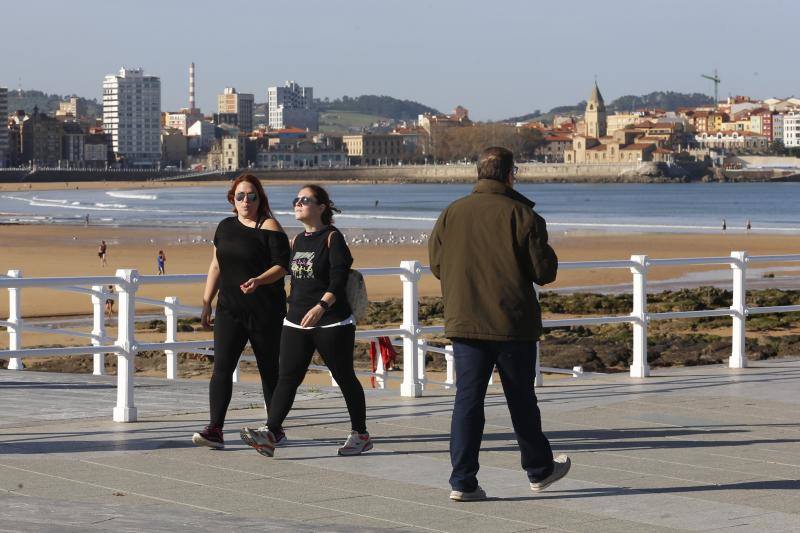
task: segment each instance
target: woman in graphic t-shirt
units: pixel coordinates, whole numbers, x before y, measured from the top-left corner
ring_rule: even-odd
[[[289,299],[289,307],[282,331],[278,382],[269,411],[266,431],[256,431],[245,428],[241,431],[241,438],[264,456],[273,456],[275,444],[284,438],[283,423],[292,406],[297,389],[304,379],[314,351],[318,351],[339,386],[346,402],[351,422],[351,431],[344,444],[338,450],[339,455],[358,455],[371,449],[373,445],[366,428],[366,411],[364,391],[355,374],[353,362],[355,323],[345,292],[349,272],[353,259],[343,236],[332,224],[334,211],[339,213],[323,187],[308,185],[302,188],[293,202],[295,218],[303,224],[305,231],[297,235],[291,243],[291,289]]]

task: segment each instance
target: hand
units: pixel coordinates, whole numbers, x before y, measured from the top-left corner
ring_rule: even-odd
[[[249,294],[255,291],[255,290],[260,284],[260,280],[257,278],[251,278],[246,281],[240,285],[240,288],[244,294]]]
[[[209,330],[213,328],[213,323],[211,319],[212,308],[210,303],[204,304],[201,313],[201,325],[205,330]]]
[[[324,315],[325,311],[319,304],[317,304],[309,310],[302,320],[300,325],[303,327],[313,327],[321,318]]]

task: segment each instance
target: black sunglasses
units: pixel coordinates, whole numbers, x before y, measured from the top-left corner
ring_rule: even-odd
[[[238,202],[242,202],[246,197],[252,204],[258,200],[258,192],[251,192],[247,193],[243,192],[239,192],[235,194],[235,200]]]
[[[298,205],[305,206],[319,203],[311,197],[305,196],[301,196],[293,199],[292,204],[293,207]]]

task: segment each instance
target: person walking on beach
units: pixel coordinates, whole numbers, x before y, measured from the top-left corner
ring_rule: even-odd
[[[750,231],[752,227],[751,221],[752,220],[748,219],[746,221],[746,231],[748,232]]]
[[[165,254],[163,250],[159,250],[157,257],[157,261],[158,275],[165,275],[165,266],[166,258]]]
[[[211,315],[213,298],[218,294],[214,324],[214,365],[209,387],[210,422],[202,431],[194,433],[192,440],[196,445],[219,449],[224,448],[223,428],[232,393],[233,374],[245,345],[249,339],[258,366],[266,408],[270,410],[278,377],[278,361],[282,323],[286,312],[286,299],[284,280],[289,268],[289,245],[287,236],[271,212],[266,194],[259,180],[254,175],[244,174],[235,179],[227,194],[227,199],[234,207],[235,216],[226,218],[219,223],[213,240],[214,246],[203,297],[201,321],[204,328],[212,327]]]
[[[107,293],[110,297],[106,298],[105,303],[105,312],[106,318],[110,320],[112,316],[114,311],[113,306],[114,308],[114,301],[115,301],[113,296],[115,292],[114,285],[108,285],[107,289]]]
[[[722,224],[722,231],[725,232],[727,230],[727,226],[726,221],[727,220],[723,219]]]
[[[439,216],[429,241],[431,272],[440,280],[444,302],[445,334],[453,342],[456,376],[456,394],[451,422],[450,453],[452,466],[450,499],[457,501],[474,501],[486,499],[486,492],[478,485],[479,453],[484,427],[484,402],[489,380],[494,367],[498,368],[521,455],[521,462],[533,491],[538,492],[566,475],[572,463],[566,455],[553,456],[549,441],[542,431],[540,414],[534,389],[537,342],[542,330],[541,313],[533,284],[543,285],[555,281],[558,263],[556,254],[549,245],[545,221],[533,209],[534,203],[513,189],[515,168],[512,151],[492,146],[481,153],[478,163],[478,181],[471,194],[450,204]]]
[[[366,411],[364,391],[355,374],[353,363],[355,321],[344,291],[353,259],[343,236],[333,225],[333,213],[338,212],[325,189],[316,185],[305,185],[293,201],[295,218],[303,223],[304,231],[292,239],[291,280],[289,307],[282,331],[278,383],[268,415],[267,426],[255,430],[245,427],[239,432],[242,440],[264,456],[273,457],[275,445],[281,443],[285,436],[283,424],[292,406],[298,387],[303,381],[315,350],[320,354],[344,396],[351,422],[351,430],[344,445],[337,449],[339,455],[358,455],[371,449],[374,445],[366,428]]]
[[[98,256],[100,259],[100,266],[102,267],[107,266],[107,246],[106,241],[102,240],[98,248]]]

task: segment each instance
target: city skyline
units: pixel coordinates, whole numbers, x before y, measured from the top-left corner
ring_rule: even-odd
[[[219,30],[201,23],[218,18],[217,5],[208,1],[171,3],[141,2],[134,8],[90,0],[81,3],[79,9],[63,10],[61,3],[48,0],[31,4],[15,4],[5,8],[12,20],[32,22],[5,26],[9,42],[27,42],[17,53],[0,55],[0,86],[31,88],[59,94],[75,94],[100,101],[103,77],[124,67],[141,69],[162,79],[162,109],[173,110],[188,106],[188,68],[193,61],[197,69],[197,105],[207,113],[215,111],[217,95],[227,86],[254,95],[256,102],[266,102],[266,89],[292,79],[314,88],[317,98],[379,94],[417,101],[444,111],[463,104],[476,120],[495,120],[585,100],[596,75],[609,102],[618,96],[664,90],[713,94],[713,85],[700,74],[721,73],[720,99],[730,94],[747,94],[758,98],[800,95],[800,74],[781,61],[780,42],[791,35],[800,6],[778,0],[761,2],[679,1],[647,9],[640,3],[626,0],[600,4],[586,1],[552,5],[503,0],[488,7],[477,2],[421,1],[378,5],[362,0],[333,5],[321,2],[253,9],[248,2],[236,1],[225,4],[230,13],[252,12],[251,20],[266,22],[239,30]],[[41,17],[47,10],[58,11],[59,17]],[[125,26],[107,22],[125,20]]]

